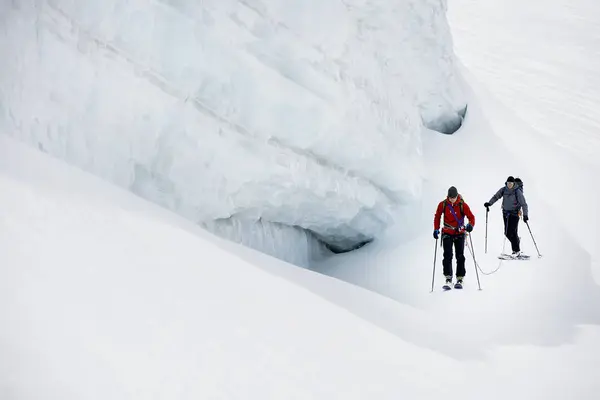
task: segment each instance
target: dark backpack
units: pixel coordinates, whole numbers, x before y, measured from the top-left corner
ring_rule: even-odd
[[[461,215],[464,219],[465,214],[464,216],[463,205],[464,201],[461,195],[461,198],[459,202],[459,206],[461,214]],[[447,206],[448,201],[446,198],[443,202],[443,204],[444,202],[442,215],[445,215],[445,211]]]
[[[523,185],[523,181],[519,177],[515,178],[515,183],[517,186],[515,191],[520,190],[523,194],[524,192]],[[519,203],[518,201],[518,197],[516,199],[518,208],[518,212],[519,218],[522,214],[522,207]]]
[[[520,177],[519,179],[518,177],[516,178],[515,179],[515,183],[517,187],[516,189],[520,189],[523,193],[523,182]]]
[[[464,200],[461,195],[461,198],[459,202],[459,207],[461,215],[462,221],[464,222],[465,215],[464,212],[463,208]],[[446,198],[443,202],[444,203],[443,208],[442,215],[445,216],[445,213],[448,202]],[[459,224],[459,221],[457,221],[457,224]]]
[[[461,195],[461,198],[459,202],[459,207],[461,215],[461,217],[463,218],[463,222],[464,220],[465,215],[463,209],[464,200]],[[445,213],[448,202],[447,197],[443,202],[443,206],[442,215],[445,219]],[[440,242],[440,247],[442,247],[443,240],[441,241]],[[442,234],[442,239],[444,238],[444,234]]]

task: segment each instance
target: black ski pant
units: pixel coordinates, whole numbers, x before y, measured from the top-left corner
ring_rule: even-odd
[[[513,252],[520,252],[520,239],[518,233],[519,216],[515,214],[504,213],[504,224],[505,234],[506,238],[510,241]]]
[[[465,258],[464,254],[465,238],[465,234],[454,235],[444,234],[442,238],[443,250],[444,248],[443,257],[443,272],[446,277],[452,277],[453,275],[452,263],[453,253],[453,246],[456,253],[456,259],[457,263],[456,268],[456,277],[460,278],[464,277],[466,273],[465,266]]]

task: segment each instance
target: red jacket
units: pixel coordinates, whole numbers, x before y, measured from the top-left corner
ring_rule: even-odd
[[[448,197],[445,201],[447,203],[444,211],[444,200],[438,204],[434,219],[434,230],[440,230],[440,225],[442,213],[444,213],[444,226],[442,229],[442,233],[450,235],[464,234],[466,222],[464,219],[465,215],[468,219],[468,221],[473,227],[475,224],[475,218],[468,205],[459,194],[456,201],[453,206]],[[458,222],[451,210],[452,208],[458,220],[463,220],[462,227],[457,230]],[[464,216],[461,212],[460,201],[463,205]]]

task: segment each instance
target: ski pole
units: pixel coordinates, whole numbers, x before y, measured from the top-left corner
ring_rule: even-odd
[[[483,290],[481,288],[478,271],[477,264],[475,258],[474,248],[473,245],[472,238],[470,234],[468,234],[470,242],[472,254],[473,256],[474,265],[476,273],[478,284],[479,290]]]
[[[485,241],[485,252],[487,255],[487,247],[488,229],[488,221],[489,207],[486,207],[486,224]]]
[[[433,267],[432,284],[431,291],[432,293],[434,289],[435,271],[436,263],[437,251],[437,247],[438,239],[436,239],[435,243],[434,258]]]
[[[538,253],[538,258],[541,258],[542,256],[539,251],[538,247],[536,243],[533,235],[529,225],[527,221],[525,222],[528,228],[533,241],[536,248],[536,250]]]

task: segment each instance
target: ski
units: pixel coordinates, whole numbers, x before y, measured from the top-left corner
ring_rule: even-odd
[[[510,254],[504,254],[504,253],[498,256],[498,258],[502,260],[529,260],[530,258],[530,256],[526,255],[521,255],[517,257],[515,257]]]

